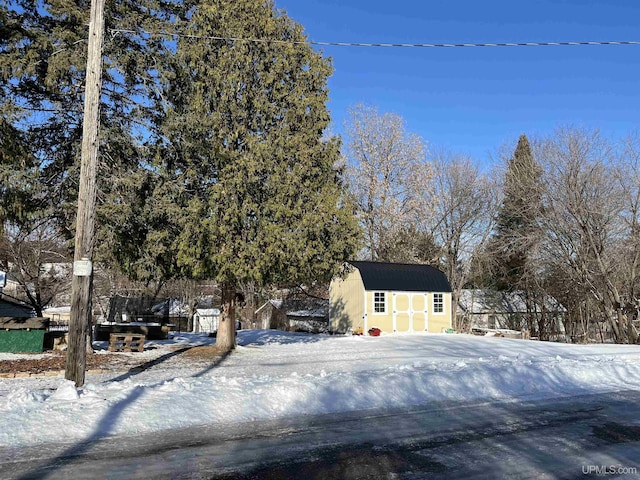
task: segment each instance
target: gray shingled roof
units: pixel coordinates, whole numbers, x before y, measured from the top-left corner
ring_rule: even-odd
[[[458,304],[461,310],[473,314],[485,314],[496,313],[500,314],[521,313],[527,313],[527,305],[525,299],[525,292],[521,291],[507,292],[478,289],[462,289]],[[544,302],[544,309],[548,312],[558,313],[559,312],[566,312],[566,309],[560,302],[550,295],[546,295]],[[542,311],[541,306],[542,302],[535,298],[533,308],[537,311]]]
[[[352,261],[347,262],[359,270],[366,290],[425,292],[451,292],[451,287],[445,274],[440,270],[429,265],[388,263],[361,261]]]
[[[0,297],[0,317],[27,318],[36,317],[35,311],[33,307],[20,303],[16,301],[12,301],[5,297]]]

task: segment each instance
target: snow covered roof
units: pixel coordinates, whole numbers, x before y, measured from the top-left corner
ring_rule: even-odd
[[[283,300],[279,299],[271,299],[266,302],[258,308],[255,312],[255,314],[258,314],[268,307],[272,307],[278,309],[282,308]]]
[[[457,304],[465,312],[476,314],[493,313],[527,313],[527,308],[525,298],[525,293],[521,291],[505,292],[486,289],[463,289]],[[544,308],[550,312],[563,312],[567,310],[553,297],[548,295],[545,298],[545,303]],[[535,304],[536,311],[541,310],[541,304]]]
[[[324,299],[308,298],[301,299],[269,300],[254,312],[258,314],[266,308],[270,306],[276,309],[284,311],[287,317],[324,318],[328,319],[329,311],[329,301]]]
[[[168,301],[169,303],[169,310],[168,312],[169,316],[178,316],[183,315],[183,316],[188,314],[187,306],[183,304],[180,300],[175,299],[171,299],[161,303],[157,304],[152,307],[152,311],[157,315],[163,315]]]
[[[71,307],[69,306],[62,306],[58,307],[50,307],[43,310],[44,315],[49,314],[53,314],[70,313]]]
[[[201,317],[218,316],[219,316],[221,312],[220,309],[216,308],[208,308],[206,309],[196,309],[196,314]]]

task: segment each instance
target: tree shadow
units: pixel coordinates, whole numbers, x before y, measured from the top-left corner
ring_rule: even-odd
[[[354,319],[350,318],[350,317],[346,310],[346,304],[342,298],[333,298],[330,304],[330,331],[334,333],[344,334],[350,332],[354,327]]]
[[[74,444],[34,470],[18,477],[19,480],[32,480],[46,478],[55,474],[59,470],[71,465],[85,454],[101,441],[112,434],[113,426],[128,407],[138,400],[142,394],[150,389],[156,388],[166,383],[167,379],[153,384],[142,386],[138,385],[128,396],[111,406],[106,412],[95,429],[94,433],[87,438]],[[157,358],[140,366],[132,368],[129,372],[108,381],[110,382],[121,381],[132,377],[166,361],[170,358],[184,353],[194,347],[185,347]],[[231,352],[227,352],[213,360],[211,364],[200,372],[191,376],[197,378],[204,375],[220,365],[228,358]]]
[[[119,382],[128,379],[164,362],[171,358],[184,353],[192,348],[192,346],[188,346],[168,353],[149,361],[131,368],[126,372],[120,375],[109,380],[107,383]]]
[[[313,343],[321,341],[323,338],[327,338],[327,334],[312,334],[304,332],[291,332],[269,329],[271,330],[243,330],[242,338],[237,338],[238,345],[245,347],[263,346],[275,343],[281,345],[307,343]]]
[[[317,480],[356,478],[386,479],[391,478],[470,479],[475,478],[543,478],[576,479],[585,477],[584,468],[589,465],[637,466],[638,426],[607,423],[608,411],[636,411],[637,392],[615,394],[598,394],[538,401],[489,400],[469,402],[444,401],[395,409],[376,409],[342,413],[339,419],[327,416],[326,423],[311,417],[307,429],[302,422],[291,428],[290,444],[305,445],[303,450],[285,449],[275,440],[264,444],[251,461],[236,465],[231,472],[207,477],[213,480],[268,478],[273,479],[302,478]],[[612,449],[611,445],[623,445],[629,448]],[[322,435],[318,430],[323,427],[326,434]]]

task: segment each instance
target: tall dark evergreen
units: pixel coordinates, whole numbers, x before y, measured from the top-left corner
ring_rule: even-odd
[[[535,159],[526,135],[522,134],[513,155],[508,163],[504,181],[503,200],[498,212],[494,234],[489,243],[489,251],[492,262],[492,283],[497,290],[519,291],[526,305],[525,326],[534,334],[544,337],[547,331],[546,324],[546,315],[535,306],[544,304],[544,293],[542,273],[537,267],[538,248],[542,239],[542,231],[540,225],[540,217],[542,213],[542,192],[541,183],[542,169]]]
[[[542,172],[540,166],[535,160],[528,139],[524,133],[519,138],[517,146],[508,164],[504,181],[503,200],[497,215],[494,237],[490,241],[494,266],[493,280],[496,288],[500,290],[513,290],[522,289],[529,273],[527,269],[536,245],[539,241],[539,217],[542,210],[540,181]]]
[[[80,149],[89,10],[90,2],[83,0],[13,0],[0,4],[0,175],[1,184],[0,220],[11,222],[11,227],[27,235],[31,229],[45,221],[63,241],[74,236]],[[173,53],[168,39],[117,33],[112,29],[137,29],[141,27],[151,31],[171,31],[176,15],[186,7],[182,3],[157,0],[107,1],[105,14],[107,30],[103,51],[103,84],[100,112],[100,145],[98,175],[98,259],[119,267],[127,275],[147,281],[154,274],[162,281],[167,272],[175,273],[175,269],[145,269],[141,264],[158,264],[157,259],[160,255],[166,263],[173,256],[165,252],[158,254],[158,247],[149,237],[155,220],[165,228],[171,224],[157,220],[164,215],[156,211],[165,203],[141,197],[158,193],[159,180],[148,180],[158,172],[155,151],[145,145],[155,138],[154,120],[164,112],[157,67],[163,57]],[[133,200],[154,206],[154,210],[141,208]]]
[[[204,0],[197,3],[189,13],[188,29],[184,33],[199,37],[215,36],[229,38],[256,39],[261,41],[221,40],[183,36],[179,38],[171,75],[167,75],[164,93],[170,104],[162,125],[165,138],[170,142],[172,155],[166,158],[165,168],[175,179],[183,205],[179,243],[179,261],[192,277],[215,278],[223,287],[223,312],[216,342],[221,349],[228,350],[235,346],[234,307],[237,290],[242,283],[293,285],[328,279],[339,264],[354,253],[356,225],[343,193],[339,163],[339,139],[324,137],[329,121],[327,80],[332,72],[330,61],[312,48],[304,36],[302,27],[281,11],[276,11],[272,2],[260,0]]]

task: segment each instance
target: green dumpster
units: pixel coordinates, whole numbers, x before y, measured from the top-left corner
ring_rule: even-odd
[[[22,318],[0,317],[0,352],[17,353],[25,353],[42,352],[44,348],[44,340],[46,331],[48,330],[49,322],[49,318]]]
[[[45,330],[31,330],[4,330],[0,331],[0,352],[19,353],[43,352]]]

